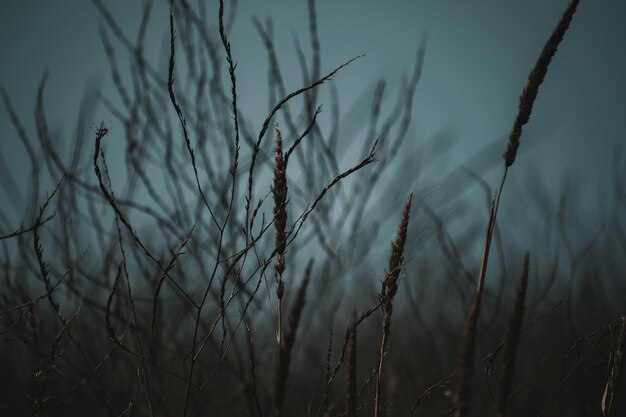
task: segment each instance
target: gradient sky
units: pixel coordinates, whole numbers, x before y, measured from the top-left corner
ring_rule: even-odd
[[[423,76],[417,91],[411,135],[416,141],[445,131],[457,142],[445,163],[452,167],[467,163],[470,153],[490,142],[502,137],[502,144],[492,156],[499,159],[517,109],[519,94],[541,48],[567,5],[567,1],[423,1],[321,0],[317,3],[323,72],[358,54],[367,55],[335,77],[342,109],[367,109],[367,105],[358,101],[364,90],[371,90],[377,78],[383,77],[393,82],[409,71],[419,44],[427,38]],[[547,187],[558,187],[563,177],[579,173],[582,186],[592,190],[609,176],[612,155],[624,140],[623,121],[626,115],[626,1],[583,1],[547,75],[521,145],[520,165],[529,164],[540,169]],[[98,34],[101,19],[91,2],[84,0],[23,0],[4,3],[0,17],[0,85],[7,91],[29,132],[34,136],[34,107],[37,85],[46,68],[49,72],[46,104],[51,126],[63,136],[71,134],[86,85],[95,85],[114,96],[109,79],[109,72]],[[237,68],[241,110],[253,120],[262,120],[268,100],[257,93],[255,86],[266,81],[266,54],[252,24],[252,16],[273,18],[275,36],[288,88],[300,87],[300,74],[292,41],[294,32],[305,46],[308,41],[306,1],[298,0],[238,1],[238,12],[230,37]],[[3,108],[0,112],[0,150],[6,165],[0,172],[4,186],[9,171],[19,184],[27,179],[26,156]],[[150,53],[159,54],[166,36],[168,2],[157,0],[148,35]],[[134,34],[139,21],[141,1],[115,0],[106,2],[124,29]],[[95,116],[109,121],[113,118],[100,108]],[[216,16],[217,2],[209,2],[212,12]]]

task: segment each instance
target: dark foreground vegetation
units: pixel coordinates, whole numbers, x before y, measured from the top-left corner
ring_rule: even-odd
[[[267,89],[270,108],[263,123],[255,126],[239,108],[237,98],[251,93],[237,88],[236,46],[229,45],[230,10],[222,4],[196,6],[176,0],[170,10],[168,55],[154,63],[144,54],[145,29],[133,38],[123,32],[102,1],[94,0],[105,24],[100,34],[116,91],[97,95],[113,121],[88,127],[89,109],[83,108],[71,144],[61,146],[48,125],[44,105],[46,76],[37,91],[36,137],[31,137],[4,90],[1,97],[30,162],[29,203],[19,227],[3,213],[0,224],[2,283],[0,299],[0,414],[8,416],[197,416],[354,416],[358,415],[557,416],[626,415],[623,366],[625,323],[626,197],[619,155],[599,206],[609,201],[601,226],[589,225],[577,208],[575,186],[556,196],[544,192],[538,179],[526,189],[513,188],[505,179],[534,175],[515,164],[540,86],[576,12],[577,0],[567,7],[531,70],[508,141],[500,144],[504,158],[485,162],[489,168],[502,165],[500,181],[494,185],[466,167],[435,187],[414,181],[444,149],[420,147],[405,153],[413,100],[420,79],[424,47],[418,48],[415,63],[396,96],[388,98],[385,82],[376,83],[368,114],[362,114],[363,133],[347,150],[341,137],[341,115],[332,84],[359,63],[351,60],[331,68],[322,65],[314,0],[309,2],[310,54],[296,44],[303,82],[293,90],[283,79],[270,23],[255,22],[268,57]],[[478,208],[463,192],[487,196]],[[153,4],[147,0],[140,29],[148,22]],[[525,237],[535,234],[542,243],[529,246]],[[508,198],[518,208],[498,211]]]

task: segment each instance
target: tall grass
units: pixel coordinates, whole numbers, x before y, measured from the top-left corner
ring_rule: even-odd
[[[415,63],[397,96],[390,98],[384,81],[375,84],[369,114],[362,115],[365,137],[353,138],[362,154],[343,153],[340,104],[327,87],[358,69],[354,58],[326,67],[322,60],[315,1],[308,1],[310,57],[297,41],[303,84],[289,87],[283,77],[270,24],[255,23],[268,57],[269,110],[257,127],[240,107],[240,98],[258,93],[238,87],[237,46],[229,41],[228,6],[221,0],[212,12],[184,1],[172,1],[164,30],[169,37],[165,66],[154,62],[144,53],[145,27],[153,11],[152,2],[145,2],[139,33],[133,42],[102,1],[93,1],[105,24],[100,34],[116,91],[96,95],[113,120],[86,128],[81,118],[67,158],[48,126],[44,106],[47,76],[38,85],[34,139],[3,89],[1,97],[30,162],[30,201],[20,225],[12,224],[0,206],[2,291],[0,295],[1,415],[181,416],[212,415],[288,416],[437,415],[622,415],[626,409],[623,392],[624,312],[624,281],[610,275],[622,276],[626,231],[622,226],[626,203],[619,159],[615,162],[614,189],[617,208],[607,216],[613,228],[574,245],[566,234],[565,207],[551,210],[555,197],[517,187],[503,198],[503,187],[515,160],[541,84],[574,16],[579,1],[569,4],[531,71],[505,148],[503,174],[495,192],[481,176],[467,169],[444,190],[449,206],[432,201],[433,186],[416,183],[406,175],[421,155],[407,153],[413,102],[425,59],[424,46],[417,47]],[[510,237],[516,219],[498,207],[508,199],[538,204],[555,218],[540,227],[559,229],[570,263],[562,268],[557,253],[542,247],[519,248]],[[488,197],[488,216],[476,217],[460,191],[478,183]],[[122,53],[130,60],[127,76],[117,62]],[[386,220],[401,217],[394,236]],[[451,230],[459,216],[465,227]],[[514,175],[529,177],[522,166]],[[384,248],[393,237],[390,255]]]

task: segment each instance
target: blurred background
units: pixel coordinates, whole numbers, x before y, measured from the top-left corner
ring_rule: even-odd
[[[490,143],[506,138],[514,118],[520,93],[530,69],[566,3],[534,1],[512,4],[486,0],[473,5],[433,1],[397,1],[391,5],[370,1],[347,1],[318,3],[317,8],[322,70],[328,70],[359,54],[366,54],[333,82],[337,90],[343,117],[353,119],[341,126],[345,142],[367,126],[355,115],[368,110],[369,104],[364,95],[371,94],[379,78],[386,79],[388,92],[399,86],[399,78],[409,72],[417,49],[423,42],[426,46],[423,71],[412,112],[411,140],[424,142],[433,137],[455,143],[437,167],[449,171],[469,162],[469,156]],[[625,37],[626,6],[621,1],[583,3],[542,88],[531,123],[526,127],[520,164],[530,164],[542,171],[542,183],[557,193],[565,179],[578,172],[577,187],[593,193],[605,181],[622,138],[621,117],[626,111],[625,56],[621,40]],[[38,84],[44,71],[49,71],[46,101],[51,127],[58,132],[61,147],[69,133],[67,120],[74,120],[86,91],[97,89],[106,93],[114,91],[97,28],[104,24],[93,2],[72,0],[56,3],[39,0],[27,0],[8,4],[0,17],[1,84],[26,122],[32,118]],[[275,46],[287,88],[294,89],[301,85],[301,76],[294,44],[296,38],[306,54],[310,49],[307,18],[308,9],[305,1],[239,1],[229,29],[239,86],[241,111],[258,127],[267,112],[268,100],[266,77],[267,55],[253,23],[254,16],[264,23],[266,18],[272,19]],[[5,111],[0,118],[3,163],[3,192],[16,193],[8,174],[22,188],[26,179],[23,169],[24,154]],[[167,20],[168,2],[156,0],[147,30],[145,54],[156,63],[168,50]],[[106,5],[122,29],[133,39],[138,30],[143,2],[108,1]],[[9,199],[10,209],[20,211],[25,203],[23,196]],[[109,120],[112,116],[98,108],[93,120]],[[208,3],[206,13],[214,17],[218,6]]]

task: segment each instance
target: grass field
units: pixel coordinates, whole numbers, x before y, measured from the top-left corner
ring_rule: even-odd
[[[228,7],[222,1],[206,15],[185,1],[175,2],[163,27],[170,41],[166,59],[152,61],[144,54],[145,30],[135,37],[124,33],[101,0],[93,1],[105,24],[100,33],[115,91],[96,94],[111,121],[94,123],[81,113],[70,144],[60,146],[45,113],[46,75],[38,86],[34,136],[4,90],[1,96],[28,164],[28,204],[18,225],[0,208],[2,290],[0,294],[0,413],[7,416],[200,416],[560,416],[626,415],[626,392],[622,380],[626,315],[626,172],[617,151],[612,176],[598,193],[601,222],[590,221],[580,207],[575,177],[559,196],[544,190],[540,176],[515,163],[542,84],[576,14],[577,0],[567,7],[536,59],[521,94],[508,139],[499,144],[502,157],[484,163],[502,174],[485,176],[463,166],[437,184],[415,182],[435,159],[449,150],[441,142],[408,148],[414,96],[419,85],[427,43],[416,48],[414,64],[394,97],[381,80],[367,97],[369,113],[360,115],[365,134],[347,145],[341,139],[343,116],[331,86],[360,64],[358,56],[326,69],[321,63],[315,1],[308,2],[311,48],[299,50],[302,85],[286,86],[270,26],[255,21],[270,66],[263,69],[271,105],[263,122],[255,125],[237,102],[258,92],[238,89],[235,51],[229,42]],[[151,14],[151,2],[145,2],[144,20]]]

